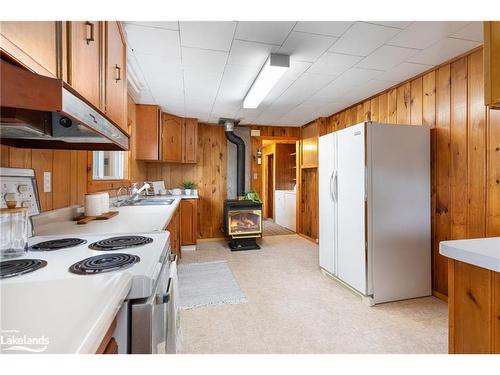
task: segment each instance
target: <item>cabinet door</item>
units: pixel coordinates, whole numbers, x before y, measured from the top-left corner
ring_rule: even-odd
[[[172,162],[183,162],[182,147],[183,133],[184,123],[184,119],[174,116],[166,114],[162,114],[162,130],[161,128],[162,136],[162,160]]]
[[[105,64],[106,100],[106,115],[126,132],[128,131],[126,117],[127,104],[126,89],[126,48],[120,24],[114,21],[106,22],[106,60]]]
[[[101,66],[100,61],[100,51],[101,41],[102,23],[97,21],[72,21],[70,24],[70,53],[69,82],[71,86],[97,108],[101,108],[100,95],[101,90],[100,73]]]
[[[143,160],[149,160],[156,161],[160,160],[160,127],[161,111],[159,107],[155,105],[136,105],[136,130],[135,134],[136,140],[136,159]]]
[[[184,153],[183,161],[186,163],[196,163],[197,159],[197,152],[196,154],[197,146],[197,137],[198,123],[197,119],[188,118],[185,119],[184,132],[184,146],[183,155]]]
[[[179,233],[180,225],[180,219],[179,210],[178,208],[172,217],[170,222],[167,227],[167,231],[169,231],[170,235],[170,244],[172,253],[177,255],[181,258],[180,245],[180,231]]]
[[[14,22],[2,21],[0,24],[0,49],[12,58],[36,73],[54,78],[61,76],[61,61],[62,56],[61,49],[61,23],[56,21],[38,22]]]
[[[181,201],[180,207],[181,209],[181,224],[180,228],[181,232],[181,245],[192,245],[196,244],[197,234],[197,199],[186,199]]]

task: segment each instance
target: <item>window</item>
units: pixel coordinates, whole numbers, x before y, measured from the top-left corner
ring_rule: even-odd
[[[93,180],[121,180],[127,178],[127,162],[126,153],[123,151],[93,151]]]

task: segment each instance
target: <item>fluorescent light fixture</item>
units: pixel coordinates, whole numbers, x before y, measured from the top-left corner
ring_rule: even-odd
[[[257,108],[262,101],[290,66],[289,55],[271,54],[263,66],[252,85],[245,97],[243,103],[243,108]]]

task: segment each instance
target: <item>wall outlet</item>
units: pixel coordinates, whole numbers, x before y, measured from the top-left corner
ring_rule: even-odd
[[[43,175],[43,192],[46,193],[50,193],[51,191],[51,172],[44,172]]]

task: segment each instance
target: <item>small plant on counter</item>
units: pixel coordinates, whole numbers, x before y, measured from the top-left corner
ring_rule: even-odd
[[[196,184],[192,181],[188,180],[181,182],[181,185],[183,188],[186,195],[192,195],[192,191],[196,188]]]
[[[249,191],[245,193],[245,198],[254,202],[262,203],[262,202],[258,193],[254,190],[253,191]]]

